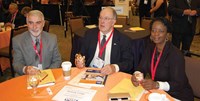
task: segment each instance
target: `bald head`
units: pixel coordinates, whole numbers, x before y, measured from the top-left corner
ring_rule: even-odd
[[[114,9],[110,7],[105,7],[107,8],[102,9],[100,13],[103,12],[108,12],[112,13],[113,19],[115,19],[116,21],[117,17],[117,14],[115,10],[116,9]]]

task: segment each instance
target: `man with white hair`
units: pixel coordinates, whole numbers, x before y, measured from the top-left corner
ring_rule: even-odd
[[[78,59],[75,60],[75,63],[76,67],[81,68],[88,67],[101,68],[101,73],[107,75],[114,73],[119,71],[133,74],[133,56],[131,53],[131,42],[130,38],[129,38],[114,28],[114,24],[116,23],[117,16],[116,12],[113,8],[109,7],[105,7],[100,13],[99,20],[99,24],[98,28],[91,29],[87,31],[86,31],[81,48],[81,49],[80,53],[85,56],[86,61],[85,65]]]
[[[13,38],[13,42],[14,58],[13,65],[16,72],[21,75],[24,74],[36,73],[43,69],[54,68],[60,67],[61,61],[61,57],[59,52],[57,43],[57,39],[56,35],[48,33],[44,31],[43,32],[44,22],[45,24],[44,16],[42,12],[37,10],[33,10],[28,13],[26,21],[27,21],[28,31],[25,32]]]

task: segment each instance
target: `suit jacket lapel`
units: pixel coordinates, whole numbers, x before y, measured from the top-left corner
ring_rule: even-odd
[[[34,62],[35,57],[33,56],[35,56],[35,52],[32,44],[32,39],[29,31],[27,31],[24,41],[24,48],[29,52],[28,57],[32,57],[30,58],[32,62],[33,60]]]
[[[117,32],[115,28],[114,30],[112,42],[112,45],[111,50],[117,50],[118,45],[117,47],[118,44],[119,46],[119,37]],[[114,59],[116,54],[117,54],[116,51],[111,51],[111,60],[116,60]],[[111,63],[113,62],[111,61],[110,61]]]
[[[162,56],[161,56],[159,65],[162,65],[164,63],[164,59],[165,61],[167,57],[170,50],[170,42],[166,42],[165,46],[163,50]]]
[[[48,56],[46,54],[48,50],[47,49],[48,45],[47,42],[48,44],[47,40],[48,41],[46,37],[45,33],[42,32],[41,36],[42,40],[42,63],[45,63],[45,56]],[[46,53],[45,54],[45,52],[46,52]],[[44,64],[43,65],[44,67]]]

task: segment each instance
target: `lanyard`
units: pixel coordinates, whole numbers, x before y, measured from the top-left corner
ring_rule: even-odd
[[[42,39],[40,39],[40,54],[38,51],[36,46],[32,40],[32,44],[35,52],[38,56],[41,64],[42,62]]]
[[[160,62],[160,57],[161,59],[162,53],[164,51],[160,51],[162,52],[160,53],[158,58],[154,66],[154,60],[156,51],[156,47],[155,46],[154,50],[151,61],[151,68],[152,80],[154,80],[157,67],[158,67],[158,63]]]
[[[100,32],[99,30],[98,37],[99,49],[99,55],[101,58],[103,51],[104,51],[106,46],[110,39],[113,34],[114,29],[113,29],[108,39],[103,46],[104,47],[101,47],[100,42]]]
[[[15,18],[18,12],[19,11],[15,12],[12,16],[11,21],[10,19],[10,23],[14,23]]]

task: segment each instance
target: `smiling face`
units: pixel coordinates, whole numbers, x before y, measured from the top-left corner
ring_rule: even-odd
[[[104,8],[101,12],[99,18],[99,30],[105,34],[111,31],[113,28],[116,21],[116,19],[113,14],[113,12],[111,8]]]
[[[167,29],[166,25],[165,27],[163,23],[159,21],[155,21],[152,26],[151,33],[151,38],[153,42],[157,45],[161,45],[164,46],[167,38],[169,34],[168,32],[167,34]]]
[[[28,14],[27,19],[27,23],[29,32],[34,36],[36,37],[40,35],[43,30],[44,24],[45,23],[44,18],[41,14],[40,16],[40,12],[38,15],[38,13],[34,13],[32,14]]]

